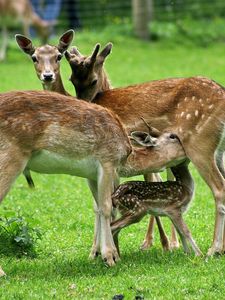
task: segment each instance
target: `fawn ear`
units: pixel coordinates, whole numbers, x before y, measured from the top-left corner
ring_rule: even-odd
[[[97,58],[99,64],[100,63],[104,63],[104,62],[106,58],[111,52],[113,45],[112,43],[108,43],[99,54]]]
[[[21,50],[27,54],[31,56],[35,51],[35,47],[33,46],[32,41],[28,38],[20,34],[16,34],[15,37],[17,43]]]
[[[133,133],[132,131],[130,137],[131,141],[133,140],[139,145],[146,147],[152,147],[156,145],[156,141],[157,139],[153,137],[148,133],[139,131],[134,131]]]
[[[71,29],[67,31],[60,37],[58,46],[57,47],[60,53],[64,53],[67,50],[71,43],[73,39],[74,35],[74,30]]]

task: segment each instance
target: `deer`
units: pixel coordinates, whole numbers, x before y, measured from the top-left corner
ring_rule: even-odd
[[[37,76],[41,82],[44,90],[47,90],[70,96],[70,94],[65,90],[61,76],[60,69],[60,62],[65,52],[68,48],[73,40],[74,34],[74,30],[71,29],[62,34],[63,35],[59,38],[58,45],[52,46],[47,44],[39,47],[34,47],[32,40],[25,36],[20,34],[16,34],[15,37],[17,43],[20,49],[31,58],[34,64],[35,69]],[[24,173],[25,177],[30,188],[34,188],[34,183],[31,175],[29,170],[25,168]]]
[[[65,56],[71,67],[72,71],[70,79],[75,88],[76,95],[80,99],[85,99],[88,101],[95,102],[95,100],[98,96],[105,91],[113,88],[104,67],[104,62],[107,57],[111,52],[113,46],[110,42],[99,52],[100,48],[100,44],[96,44],[96,45],[91,55],[89,56],[82,55],[77,48],[78,47],[73,47],[70,51],[66,51]],[[172,235],[170,243],[168,238],[164,231],[163,226],[158,217],[156,217],[156,220],[160,235],[162,246],[165,251],[175,248],[179,248],[179,243],[177,237],[174,227],[172,225]],[[154,217],[150,217],[148,229],[144,240],[141,246],[141,249],[144,250],[148,249],[153,243],[153,239]],[[156,174],[145,174],[144,176],[145,180],[150,181],[161,181],[161,177]],[[127,121],[127,117],[129,120],[129,116],[127,114],[126,118],[123,118],[123,121],[126,127]],[[171,173],[167,172],[169,174],[168,177],[172,179]],[[113,111],[113,103],[110,107]],[[94,184],[89,183],[90,187]],[[92,189],[96,190],[95,185]]]
[[[112,205],[119,210],[121,217],[111,223],[111,228],[115,244],[119,255],[120,255],[118,236],[121,230],[126,227],[138,222],[147,214],[151,213],[153,215],[162,216],[166,216],[170,218],[179,234],[182,242],[183,248],[185,253],[191,253],[187,243],[189,242],[196,256],[201,256],[202,252],[198,247],[191,234],[186,224],[183,219],[183,214],[187,209],[193,196],[194,190],[194,182],[188,168],[188,163],[186,162],[176,167],[172,167],[171,169],[177,181],[156,182],[134,181],[126,182],[120,185],[115,191],[112,196]]]
[[[224,228],[225,220],[225,172],[223,164],[224,140],[224,129],[225,115],[224,110],[225,90],[223,86],[210,79],[200,76],[185,78],[172,78],[157,80],[125,87],[117,88],[98,93],[102,80],[98,80],[100,76],[105,76],[98,71],[102,68],[103,62],[98,57],[96,53],[93,61],[85,66],[89,68],[89,72],[85,71],[86,77],[83,79],[85,83],[85,89],[82,85],[81,80],[82,76],[76,77],[77,69],[76,59],[80,56],[72,50],[72,53],[67,52],[66,57],[70,64],[72,71],[71,80],[77,92],[77,97],[87,101],[92,102],[105,107],[117,114],[129,133],[136,130],[143,130],[143,123],[139,121],[142,116],[147,122],[161,131],[168,130],[172,132],[178,136],[184,148],[186,156],[193,164],[202,178],[211,190],[215,201],[215,218],[214,233],[211,247],[208,250],[207,255],[210,256],[217,253],[222,254],[225,250],[225,232]],[[99,45],[97,43],[94,52],[97,52]]]
[[[41,82],[44,90],[46,90],[60,93],[61,94],[70,96],[70,94],[66,91],[61,77],[60,68],[60,62],[65,52],[71,44],[74,37],[74,30],[71,29],[62,34],[62,35],[59,39],[57,46],[53,46],[46,44],[39,47],[34,47],[32,40],[25,36],[20,34],[16,34],[15,37],[17,43],[20,49],[32,59],[37,76]]]
[[[132,132],[131,137],[142,147],[133,147],[125,129],[119,118],[111,111],[96,104],[78,100],[73,97],[65,96],[58,93],[47,91],[15,91],[1,94],[0,95],[0,170],[2,174],[0,181],[0,199],[3,199],[18,176],[25,168],[42,174],[67,174],[87,178],[97,182],[98,186],[98,194],[95,199],[99,217],[98,228],[96,228],[96,249],[100,254],[107,265],[112,266],[120,259],[114,243],[110,227],[112,206],[111,195],[114,189],[115,178],[117,173],[141,172],[140,168],[144,167],[147,171],[152,170],[157,171],[169,166],[183,162],[186,158],[183,147],[178,137],[171,132],[162,132],[157,138],[145,132]],[[136,164],[139,158],[140,164]]]
[[[51,31],[51,27],[52,27],[54,23],[46,21],[42,19],[35,13],[29,0],[16,0],[18,1],[10,0],[0,0],[0,14],[2,25],[2,45],[0,53],[0,61],[5,59],[7,46],[8,42],[8,33],[7,26],[8,18],[12,19],[17,20],[23,24],[23,30],[25,35],[29,36],[29,26],[32,25],[36,28],[38,33],[42,39],[42,42],[46,42]]]

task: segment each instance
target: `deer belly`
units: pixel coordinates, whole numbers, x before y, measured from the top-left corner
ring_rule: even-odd
[[[59,155],[55,153],[44,150],[38,152],[33,154],[30,160],[28,161],[27,168],[33,171],[38,173],[51,174],[67,174],[80,177],[96,180],[98,171],[100,165],[98,161],[92,157],[89,157],[84,159],[78,160]]]

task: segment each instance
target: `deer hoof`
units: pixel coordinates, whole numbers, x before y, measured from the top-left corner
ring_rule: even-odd
[[[170,250],[177,249],[181,246],[180,245],[178,241],[170,241]]]
[[[209,256],[218,255],[222,255],[223,253],[223,252],[222,248],[218,247],[213,247],[212,245],[211,249],[210,247],[207,253],[208,258]]]
[[[91,250],[91,253],[89,255],[89,259],[93,260],[97,258],[99,256],[100,252],[95,249]]]
[[[106,265],[106,266],[111,267],[115,265],[120,259],[118,254],[117,251],[113,251],[113,253],[108,253],[108,254],[103,256],[103,260]]]
[[[143,251],[148,250],[151,246],[152,248],[153,243],[153,239],[149,239],[151,240],[144,240],[141,246],[140,247],[141,250]]]

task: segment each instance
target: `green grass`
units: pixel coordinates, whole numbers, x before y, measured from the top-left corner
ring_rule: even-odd
[[[94,215],[92,209],[92,198],[84,179],[60,175],[41,175],[32,173],[37,188],[33,191],[29,190],[23,176],[20,176],[0,207],[0,216],[4,216],[10,211],[19,211],[24,216],[33,219],[33,224],[42,231],[42,240],[36,242],[36,258],[28,256],[18,257],[15,252],[7,251],[6,245],[0,244],[0,264],[8,275],[0,280],[0,299],[111,299],[116,294],[123,294],[126,299],[135,299],[135,295],[142,295],[147,299],[223,299],[225,294],[224,275],[225,257],[205,259],[185,255],[181,249],[168,253],[162,252],[157,231],[154,245],[149,251],[143,252],[139,251],[139,247],[143,239],[148,221],[147,217],[141,222],[122,231],[120,238],[122,256],[120,261],[115,267],[110,269],[105,267],[100,258],[95,261],[90,261],[88,257],[92,242]],[[164,43],[153,44],[136,40],[131,37],[118,36],[114,33],[83,32],[77,34],[74,44],[78,45],[81,52],[90,53],[95,43],[100,41],[102,45],[111,40],[114,44],[113,54],[107,60],[106,67],[114,86],[121,86],[160,78],[199,75],[209,76],[220,83],[225,84],[224,72],[225,68],[224,44],[217,44],[202,48]],[[212,240],[214,221],[214,204],[211,193],[193,168],[192,172],[196,180],[196,193],[195,198],[185,218],[192,231],[193,235],[205,254]],[[31,89],[41,89],[40,83],[35,75],[31,61],[11,41],[7,62],[0,63],[0,91]],[[67,62],[62,60],[62,74],[68,90],[73,94],[74,90],[68,79],[70,72]],[[165,218],[165,226],[168,233],[170,224]]]

